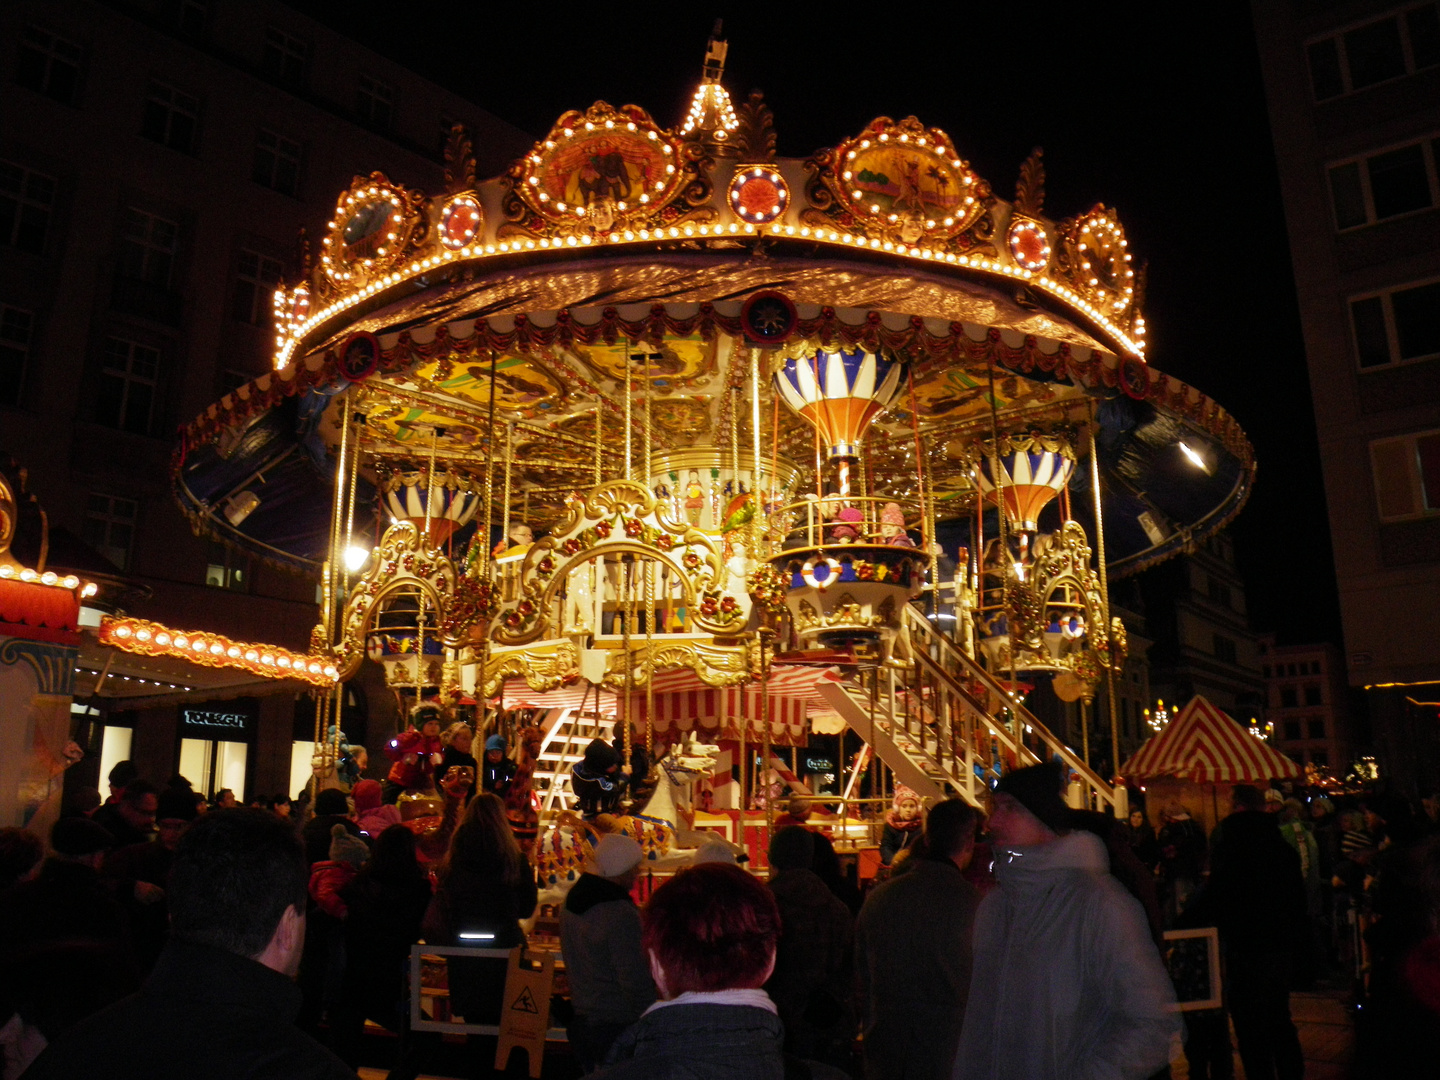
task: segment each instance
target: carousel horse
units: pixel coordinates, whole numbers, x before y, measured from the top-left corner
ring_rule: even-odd
[[[539,825],[538,800],[533,791],[533,779],[543,741],[543,731],[536,726],[520,728],[516,735],[518,756],[516,760],[516,769],[504,797],[507,818],[521,850],[528,856],[534,847]]]
[[[620,833],[631,836],[642,846],[650,869],[673,870],[689,864],[702,844],[725,841],[712,831],[693,829],[693,786],[698,777],[712,775],[719,752],[719,746],[696,743],[692,733],[682,743],[673,746],[657,759],[658,780],[655,791],[641,812],[627,815],[600,814],[589,823],[568,809],[557,815],[556,825],[536,846],[536,860],[543,890],[563,895],[576,880],[593,845],[606,833]],[[542,893],[541,903],[553,902]],[[728,844],[737,854],[744,850]]]

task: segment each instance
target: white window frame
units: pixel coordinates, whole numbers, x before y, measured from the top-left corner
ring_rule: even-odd
[[[103,376],[119,380],[122,384],[121,399],[115,429],[135,432],[127,423],[132,388],[136,384],[150,388],[150,402],[142,433],[149,434],[153,429],[155,412],[158,402],[161,365],[161,351],[155,347],[123,338],[111,336],[106,339],[102,362]],[[153,365],[150,375],[136,369],[136,359]],[[147,356],[137,356],[142,350]],[[123,351],[113,347],[124,346]]]
[[[1327,103],[1408,77],[1418,71],[1431,68],[1417,69],[1406,15],[1412,10],[1434,5],[1409,3],[1377,17],[1372,15],[1308,39],[1303,43],[1306,59],[1307,73],[1311,74],[1310,90],[1312,99],[1318,104]],[[1354,88],[1345,42],[1345,35],[1355,30],[1392,19],[1398,22],[1405,71],[1389,79],[1367,85],[1358,89]],[[1312,46],[1330,39],[1335,39],[1340,64],[1343,89],[1340,94],[1322,99],[1314,98],[1313,73],[1309,73],[1309,51]]]
[[[14,161],[5,160],[0,163],[18,172],[18,186],[15,190],[4,189],[0,196],[15,203],[16,211],[10,234],[6,236],[0,236],[0,245],[21,250],[17,243],[18,233],[27,208],[43,213],[45,221],[41,246],[42,254],[48,240],[56,193],[58,185],[55,177],[26,167]],[[42,199],[32,191],[32,185],[37,180],[49,186],[48,198]]]
[[[238,254],[234,288],[238,289],[240,283],[247,283],[251,288],[250,316],[240,321],[253,326],[266,326],[273,309],[275,292],[283,277],[283,262],[250,249],[242,249]],[[232,293],[231,315],[235,315],[234,293]],[[273,270],[273,276],[266,277],[267,269]],[[253,261],[253,268],[247,268],[247,263]]]
[[[1331,206],[1331,225],[1338,234],[1350,233],[1382,223],[1388,223],[1433,210],[1440,205],[1440,164],[1436,160],[1436,144],[1440,139],[1440,132],[1432,131],[1424,136],[1369,150],[1362,154],[1329,162],[1325,166],[1325,177],[1327,193]],[[1416,145],[1420,147],[1431,198],[1430,205],[1383,218],[1377,218],[1367,161],[1390,152],[1409,148]],[[1366,221],[1353,225],[1339,226],[1331,176],[1332,171],[1347,165],[1357,165],[1365,209]]]
[[[20,367],[18,384],[14,401],[0,400],[0,405],[18,405],[24,400],[27,377],[31,368],[31,353],[35,329],[35,315],[33,311],[8,304],[0,303],[0,347],[18,352],[20,356]],[[12,316],[18,316],[24,320],[23,337],[17,324],[12,330]]]
[[[393,127],[395,116],[395,88],[393,84],[362,72],[359,76],[357,95],[361,117],[364,123],[387,131]],[[383,109],[384,113],[383,123],[376,115],[378,109]]]
[[[1394,294],[1440,283],[1440,276],[1408,282],[1381,290],[1374,290],[1353,295],[1346,298],[1345,314],[1349,327],[1355,368],[1358,372],[1369,373],[1433,360],[1440,356],[1440,352],[1402,359],[1399,354],[1400,345],[1392,298]],[[1387,363],[1362,366],[1360,358],[1360,347],[1352,306],[1356,302],[1378,298],[1381,302],[1382,313],[1385,323],[1387,345],[1390,359]]]
[[[1440,505],[1426,506],[1424,482],[1419,455],[1418,440],[1431,436],[1440,436],[1440,429],[1429,429],[1406,434],[1372,440],[1369,445],[1377,515],[1382,523],[1419,520],[1440,517]],[[1379,470],[1376,455],[1377,448],[1397,444],[1408,446],[1410,451],[1406,458],[1411,469],[1406,479],[1410,489],[1412,506],[1417,508],[1401,514],[1387,514],[1382,506],[1380,496]]]
[[[254,149],[256,154],[267,154],[270,161],[267,179],[261,179],[254,174],[260,170],[252,168],[252,179],[263,187],[278,193],[294,197],[298,194],[304,151],[303,144],[272,129],[263,127],[257,130]],[[283,161],[293,164],[295,180],[289,191],[277,184],[278,165]]]
[[[158,138],[150,137],[160,144],[183,153],[192,154],[196,151],[199,139],[201,100],[198,96],[188,93],[158,79],[151,79],[147,87],[145,103],[146,109],[153,103],[164,109],[166,116],[163,135]],[[174,119],[178,114],[191,120],[191,134],[187,144],[179,147],[173,141]]]
[[[46,57],[45,75],[41,86],[35,91],[54,100],[73,105],[79,93],[84,70],[85,49],[83,45],[36,25],[28,24],[21,31],[21,48],[30,50]],[[53,91],[54,65],[58,63],[75,68],[75,94],[68,98],[58,97]],[[42,42],[35,39],[41,36],[49,40]]]
[[[309,42],[276,26],[270,25],[265,28],[263,43],[263,59],[266,70],[289,85],[301,85],[307,76],[311,49]],[[292,79],[287,72],[291,61],[299,61],[299,76]],[[280,56],[279,69],[271,71],[270,55],[272,51]]]
[[[120,240],[127,247],[137,249],[141,252],[140,273],[127,276],[165,290],[170,289],[173,281],[179,246],[180,227],[178,223],[136,207],[127,207]],[[162,257],[168,260],[166,271],[161,281],[152,275],[152,261]],[[170,234],[168,242],[156,237],[157,226],[167,226]],[[143,218],[143,235],[132,230],[132,226],[141,223]]]
[[[108,556],[108,552],[115,546],[110,543],[111,526],[119,524],[130,528],[130,543],[123,548],[124,559],[119,568],[129,570],[133,560],[135,535],[138,527],[139,505],[138,500],[101,492],[91,492],[90,500],[104,499],[108,502],[105,511],[99,511],[87,502],[85,522],[98,521],[104,523],[105,541],[101,554]],[[125,507],[129,508],[128,518],[122,511]]]

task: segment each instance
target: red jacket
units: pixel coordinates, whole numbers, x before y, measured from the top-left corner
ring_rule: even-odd
[[[309,883],[309,893],[319,909],[339,920],[347,917],[347,908],[339,892],[356,877],[358,872],[352,864],[346,861],[326,860],[314,864]]]
[[[419,731],[412,728],[390,739],[384,747],[384,753],[394,762],[387,779],[407,789],[427,787],[434,767],[430,755],[443,753],[443,745],[439,737],[427,737]]]

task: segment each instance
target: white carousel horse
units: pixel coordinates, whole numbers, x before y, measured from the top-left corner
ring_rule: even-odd
[[[690,864],[703,844],[723,843],[736,853],[742,851],[712,831],[693,829],[693,790],[696,779],[713,774],[720,747],[696,742],[692,733],[657,760],[658,782],[654,792],[642,810],[632,815],[600,815],[592,822],[587,822],[569,810],[560,812],[555,826],[542,836],[535,851],[543,889],[563,895],[577,878],[594,843],[605,833],[622,833],[635,839],[645,852],[645,868],[670,871]],[[541,903],[556,902],[542,893]]]

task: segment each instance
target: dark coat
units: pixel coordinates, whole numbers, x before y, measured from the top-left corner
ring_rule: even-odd
[[[785,1029],[785,1050],[801,1056],[827,1058],[830,1043],[851,1041],[855,1030],[848,991],[851,981],[853,933],[853,916],[819,876],[807,868],[782,871],[768,883],[781,913],[781,933],[774,972],[765,988],[777,1006]]]
[[[876,888],[867,899],[856,922],[856,964],[863,1006],[867,1077],[874,1080],[893,1077],[908,1080],[949,1080],[960,1036],[970,987],[973,958],[972,930],[981,895],[952,862],[918,859],[905,873]]]
[[[133,826],[122,816],[119,803],[107,803],[98,808],[91,817],[92,821],[106,829],[115,839],[116,847],[122,847],[151,840],[151,834]]]
[[[778,1016],[756,1006],[704,1003],[668,1006],[651,1010],[619,1037],[610,1051],[607,1068],[594,1075],[597,1080],[785,1080],[786,1075],[803,1076],[806,1069],[815,1080],[827,1080],[844,1075],[824,1066],[806,1063],[793,1072],[786,1068],[800,1063],[787,1060],[781,1048],[782,1026]]]
[[[419,872],[412,878],[396,880],[381,878],[366,867],[340,892],[348,912],[344,925],[346,976],[341,992],[360,1012],[389,1026],[399,1023],[396,1005],[404,995],[403,982],[411,944],[419,940],[421,923],[432,895],[428,880]]]
[[[1306,916],[1304,885],[1298,853],[1282,838],[1276,816],[1260,811],[1239,811],[1226,817],[1217,829],[1209,879],[1185,911],[1185,923],[1196,926],[1217,925],[1223,946],[1253,954],[1285,953],[1298,947]]]
[[[300,993],[289,978],[252,960],[213,948],[171,941],[141,991],[88,1018],[47,1049],[26,1072],[27,1080],[69,1080],[76,1077],[103,1076],[117,1080],[188,1080],[199,1075],[211,1080],[354,1080],[354,1073],[322,1046],[296,1028],[292,1022],[300,1004]]]
[[[504,884],[499,865],[490,868],[452,867],[430,904],[421,926],[427,943],[501,949],[508,949],[525,944],[519,921],[530,916],[539,898],[535,879],[527,863],[526,872],[515,887]],[[448,962],[451,1006],[471,1023],[497,1023],[506,975],[504,962],[451,957]],[[462,939],[461,933],[492,933],[493,940]]]

